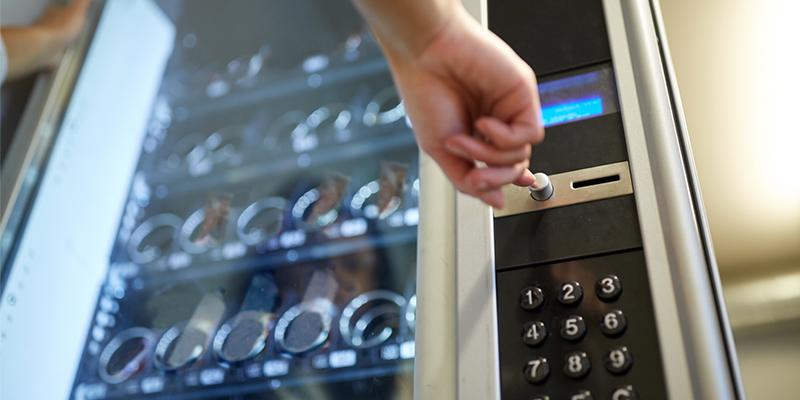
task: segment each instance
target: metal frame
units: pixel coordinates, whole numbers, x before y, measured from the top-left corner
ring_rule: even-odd
[[[680,399],[744,398],[708,230],[692,159],[670,59],[667,53],[657,0],[603,0],[627,140],[633,185],[638,208],[664,368],[669,398]],[[456,346],[423,353],[421,343],[429,338],[422,331],[418,336],[417,380],[428,373],[426,365],[433,357],[440,366],[442,361],[456,359],[455,394],[445,390],[434,393],[429,386],[448,387],[449,368],[424,381],[415,380],[415,397],[419,399],[436,398],[483,399],[500,397],[496,318],[496,303],[491,209],[458,193],[455,197],[456,325]],[[419,290],[422,294],[432,282],[426,282],[426,254],[431,245],[421,224]],[[464,2],[486,26],[486,1]],[[422,224],[439,226],[438,235],[448,235],[454,225],[425,220]],[[451,281],[442,278],[439,294],[448,294]],[[446,317],[439,327],[448,327],[450,311],[444,308],[438,318]],[[444,203],[447,199],[437,196],[437,202]],[[435,335],[448,336],[445,329]],[[432,306],[425,301],[420,301],[422,307]]]
[[[24,112],[0,172],[0,277],[7,273],[4,269],[29,203],[30,198],[37,186],[56,136],[57,130],[79,72],[93,35],[104,1],[98,1],[91,11],[80,37],[67,48],[57,68],[51,72],[43,73],[37,78]]]
[[[697,203],[700,194],[693,178],[693,162],[688,147],[680,104],[673,101],[677,98],[674,79],[667,76],[665,70],[671,67],[663,53],[665,49],[657,32],[661,24],[652,4],[645,0],[603,0],[630,160],[633,181],[644,245],[668,393],[671,398],[681,399],[744,398],[736,363],[723,306],[720,308],[721,292],[716,275],[702,203]]]

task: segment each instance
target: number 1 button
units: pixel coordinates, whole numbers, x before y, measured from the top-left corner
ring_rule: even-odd
[[[532,286],[524,289],[520,292],[520,304],[522,308],[526,310],[531,311],[535,310],[541,307],[544,301],[544,294],[541,288]]]

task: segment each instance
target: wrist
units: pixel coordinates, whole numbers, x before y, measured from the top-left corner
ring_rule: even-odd
[[[420,55],[437,37],[458,23],[459,19],[464,17],[466,13],[460,0],[354,0],[359,9],[366,18],[372,32],[389,58],[401,60],[413,59]]]

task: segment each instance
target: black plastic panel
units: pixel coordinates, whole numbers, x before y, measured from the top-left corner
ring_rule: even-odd
[[[543,172],[547,174],[554,174],[624,161],[628,159],[622,122],[620,112],[589,119],[546,128],[546,139],[540,144],[533,147],[531,157],[531,170],[535,172]]]
[[[632,385],[639,399],[659,400],[667,398],[664,385],[653,311],[643,251],[632,251],[623,253],[550,265],[498,272],[497,277],[501,375],[503,399],[528,400],[537,395],[547,395],[551,399],[569,399],[580,390],[590,390],[593,399],[609,399],[616,388]],[[614,346],[626,346],[632,356],[633,364],[626,373],[615,375],[606,370],[602,360],[607,351]],[[602,302],[595,293],[595,281],[608,274],[614,274],[621,280],[623,290],[615,301]],[[591,364],[588,374],[580,379],[569,378],[563,371],[566,355],[575,351],[585,352]],[[627,319],[627,328],[621,335],[612,338],[603,334],[600,329],[601,320],[606,312],[617,309],[623,312]],[[524,378],[523,369],[528,361],[538,357],[545,357],[551,370],[548,378],[539,384],[528,383]],[[587,330],[582,339],[572,342],[563,339],[559,333],[562,320],[572,315],[583,316]],[[522,338],[524,324],[530,321],[543,321],[548,332],[547,339],[537,347],[530,347],[524,344]],[[567,281],[576,281],[583,287],[583,298],[577,305],[567,306],[557,302],[557,288]],[[539,286],[545,294],[544,306],[535,311],[526,311],[520,305],[520,291],[529,286]]]
[[[527,62],[531,65],[537,76],[543,76],[548,74],[610,60],[610,52],[601,0],[574,0],[570,1],[556,0],[505,0],[488,2],[488,20],[489,28],[505,41]]]
[[[615,251],[640,248],[642,244],[634,198],[630,195],[626,196],[495,219],[496,265],[498,271],[512,267],[556,261]]]

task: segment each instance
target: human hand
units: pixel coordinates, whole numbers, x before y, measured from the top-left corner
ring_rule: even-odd
[[[2,28],[2,34],[8,55],[8,79],[20,78],[40,70],[54,67],[58,63],[65,48],[78,37],[86,18],[86,11],[92,0],[74,0],[70,5],[62,7],[48,7],[40,18],[33,25]]]
[[[68,5],[60,7],[58,6],[49,6],[35,23],[34,25],[39,28],[47,31],[54,39],[65,45],[75,40],[79,34],[85,21],[87,9],[92,0],[74,0]]]
[[[434,159],[459,191],[477,197],[491,206],[502,207],[505,201],[499,187],[512,183],[523,186],[531,185],[535,180],[528,168],[532,145],[543,141],[544,131],[539,120],[539,102],[536,80],[532,70],[502,40],[482,28],[460,5],[449,12],[437,31],[418,47],[394,47],[392,41],[380,38],[420,147]],[[483,162],[487,166],[480,166],[477,162]]]

